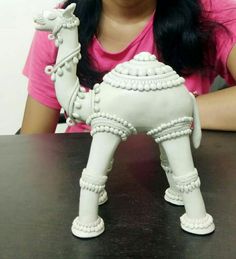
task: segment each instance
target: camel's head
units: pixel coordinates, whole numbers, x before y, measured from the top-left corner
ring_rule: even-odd
[[[78,25],[78,20],[73,14],[76,7],[76,3],[75,5],[74,3],[69,5],[66,9],[60,9],[46,10],[39,14],[34,18],[35,26],[37,30],[48,31],[53,31],[58,29],[55,29],[61,26],[67,26],[67,28],[69,28],[68,24],[72,27]]]

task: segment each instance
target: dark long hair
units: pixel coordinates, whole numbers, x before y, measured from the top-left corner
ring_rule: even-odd
[[[202,72],[213,64],[207,64],[208,54],[215,54],[215,42],[213,30],[219,25],[215,22],[207,19],[201,5],[200,0],[158,0],[156,10],[153,29],[156,46],[162,62],[169,65],[179,74],[183,76],[189,75],[197,71]],[[78,75],[82,84],[91,88],[97,82],[101,81],[103,73],[96,71],[92,64],[92,60],[87,51],[90,43],[97,31],[99,24],[102,7],[102,0],[69,0],[65,3],[65,7],[72,3],[78,3],[74,14],[80,18],[79,35],[79,40],[81,44],[81,50],[82,58],[79,63],[78,68]],[[208,52],[205,51],[207,48]]]

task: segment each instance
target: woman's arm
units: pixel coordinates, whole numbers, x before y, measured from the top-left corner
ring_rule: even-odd
[[[59,119],[60,114],[60,110],[53,109],[43,105],[34,99],[30,96],[28,96],[25,109],[23,121],[20,133],[22,134],[26,134],[47,133],[54,133]]]
[[[197,97],[197,100],[199,108],[201,123],[203,129],[222,130],[232,131],[236,131],[236,86],[228,88]],[[236,44],[230,52],[227,62],[228,69],[236,82]]]
[[[232,87],[221,90],[197,97],[197,100],[199,108],[200,115],[201,125],[203,129],[222,130],[232,131],[236,131],[236,86]]]

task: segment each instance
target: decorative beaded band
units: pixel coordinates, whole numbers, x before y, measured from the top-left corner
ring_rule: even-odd
[[[99,193],[103,190],[104,190],[106,181],[107,181],[107,176],[98,176],[91,174],[90,175],[87,171],[86,173],[86,169],[84,169],[82,173],[82,175],[80,179],[80,185],[81,189],[84,189],[92,192]]]
[[[176,184],[176,188],[182,193],[188,193],[192,191],[197,188],[199,188],[201,184],[200,182],[200,178],[198,177],[198,173],[196,169],[193,169],[195,170],[191,173],[187,175],[179,176],[173,176],[173,178]]]
[[[81,89],[80,83],[78,77],[76,77],[76,81],[73,90],[74,88],[74,91],[70,98],[70,100],[68,106],[68,114],[71,119],[75,122],[80,122],[80,118],[78,114],[76,114],[73,112],[74,110],[75,103],[78,96],[79,95],[82,88]]]
[[[58,35],[62,28],[69,29],[71,29],[79,26],[80,22],[78,18],[74,14],[73,16],[69,18],[65,18],[61,15],[60,14],[60,19],[61,19],[60,23],[57,24],[53,30],[51,34],[49,34],[48,39],[50,40],[59,39],[58,43],[61,44],[63,43],[63,39],[60,39],[60,37],[58,37]]]
[[[102,132],[110,133],[115,135],[119,136],[122,140],[123,141],[127,140],[128,136],[131,135],[132,132],[127,128],[117,122],[104,119],[98,119],[100,118],[93,120],[92,125],[91,136],[92,136],[97,133]]]
[[[80,43],[77,48],[67,56],[64,58],[59,62],[56,65],[52,66],[51,65],[47,66],[46,65],[45,72],[46,74],[51,75],[51,79],[52,81],[56,81],[56,74],[59,76],[63,76],[63,70],[64,66],[68,71],[71,67],[72,66],[68,63],[72,61],[75,65],[76,64],[78,63],[80,58],[81,58],[80,49]]]
[[[93,111],[96,113],[100,112],[99,103],[100,103],[100,99],[99,95],[100,91],[100,84],[98,83],[96,83],[93,88],[93,94],[94,92],[93,99]]]
[[[85,224],[80,222],[79,217],[76,217],[73,222],[72,225],[76,230],[81,231],[85,233],[89,233],[96,232],[96,233],[104,229],[104,223],[102,218],[98,216],[98,219],[94,222]]]
[[[98,185],[92,184],[88,182],[84,181],[85,180],[81,178],[80,181],[80,185],[81,189],[83,189],[96,193],[100,193],[105,187],[105,185]]]
[[[186,213],[184,215],[180,217],[181,224],[186,227],[192,229],[202,229],[207,228],[211,225],[213,224],[213,219],[211,215],[207,214],[206,215],[204,218],[196,219],[192,219],[188,217]]]
[[[152,136],[158,144],[164,141],[176,138],[182,136],[191,134],[192,130],[191,129],[193,118],[191,117],[183,117],[178,119],[177,119],[165,124],[163,124],[157,128],[155,129],[153,129],[147,132],[147,135]]]
[[[180,203],[180,201],[182,206],[183,202],[182,194],[174,190],[169,187],[170,188],[167,188],[165,192],[165,196],[169,198],[169,200],[171,200],[173,204],[173,201],[175,201],[179,203]]]
[[[63,28],[67,29],[71,29],[76,27],[79,26],[80,22],[78,18],[77,17],[73,15],[73,16],[69,18],[65,18],[61,16],[60,15],[61,21],[61,22],[56,25],[51,34],[48,35],[48,39],[51,40],[55,40],[55,44],[57,48],[58,47],[63,43],[63,39],[60,34],[61,29]]]
[[[134,76],[130,76],[124,79],[124,75],[122,75],[122,77],[117,73],[113,71],[104,76],[103,81],[104,79],[104,82],[112,86],[112,87],[124,89],[128,90],[139,91],[143,92],[144,91],[153,91],[162,90],[179,86],[183,84],[185,80],[181,77],[180,77],[174,72],[173,71],[169,73],[165,75],[167,77],[168,74],[168,81],[167,81],[162,77],[155,76],[147,78],[148,79],[139,80],[135,77]]]
[[[114,134],[119,136],[123,141],[127,140],[127,137],[132,134],[136,134],[137,130],[133,127],[131,123],[129,123],[123,119],[118,117],[115,115],[111,115],[107,113],[95,113],[90,116],[86,122],[88,124],[92,126],[92,130],[91,133],[92,137],[95,133],[101,132],[105,132]]]
[[[84,99],[85,101],[86,94],[85,96],[86,89],[80,85],[79,80],[77,80],[79,85],[78,84],[77,91],[72,99],[71,97],[71,106],[73,110],[72,116],[73,118],[76,122],[80,122],[84,120],[81,117],[80,110],[82,109],[83,101]],[[90,97],[91,91],[89,91],[86,93],[89,100],[90,100]]]

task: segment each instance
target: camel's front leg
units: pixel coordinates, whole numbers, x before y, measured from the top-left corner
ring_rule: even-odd
[[[99,196],[104,190],[107,177],[106,175],[109,167],[110,162],[112,159],[115,151],[117,147],[121,140],[119,136],[109,133],[103,132],[99,132],[101,133],[96,133],[93,137],[90,153],[87,165],[82,174],[80,181],[81,190],[80,194],[79,215],[73,222],[72,227],[72,233],[76,236],[82,238],[88,238],[95,237],[101,234],[104,230],[104,224],[102,219],[98,215]]]

